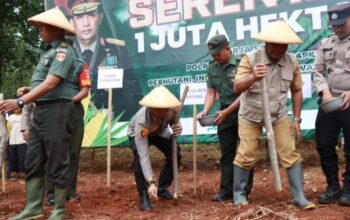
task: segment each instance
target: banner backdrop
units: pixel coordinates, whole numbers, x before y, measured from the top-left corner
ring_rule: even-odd
[[[59,6],[66,14],[69,20],[74,24],[77,35],[74,45],[78,55],[89,63],[93,81],[91,96],[85,101],[86,113],[85,118],[86,130],[83,145],[89,147],[106,146],[107,140],[105,109],[107,105],[107,91],[97,89],[98,72],[107,69],[124,68],[123,88],[113,89],[113,110],[114,114],[112,140],[112,145],[121,145],[127,142],[126,130],[128,122],[139,108],[138,101],[146,94],[156,86],[164,85],[180,98],[182,85],[190,83],[189,100],[183,110],[181,117],[184,135],[179,138],[180,143],[192,143],[192,104],[197,104],[200,111],[203,106],[205,92],[206,68],[211,58],[207,53],[206,41],[215,34],[223,34],[227,36],[234,55],[239,57],[261,46],[262,45],[250,38],[265,28],[269,23],[281,18],[286,20],[303,40],[303,44],[289,46],[289,52],[293,53],[300,63],[303,76],[303,91],[304,97],[302,119],[303,138],[310,139],[314,137],[314,125],[318,107],[316,103],[315,92],[312,86],[311,73],[316,50],[322,38],[331,34],[331,30],[328,25],[327,8],[342,1],[335,0],[192,0],[100,0],[100,13],[96,14],[87,10],[85,14],[72,15],[70,7],[80,0],[48,0],[49,8]],[[198,143],[217,142],[216,127],[202,127],[198,124]],[[92,46],[92,54],[84,56],[84,45],[90,42]],[[291,110],[290,99],[288,105]]]

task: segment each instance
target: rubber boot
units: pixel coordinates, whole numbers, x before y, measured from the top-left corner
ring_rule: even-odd
[[[149,196],[147,190],[146,190],[139,192],[140,198],[140,210],[143,211],[148,211],[152,209],[153,207],[149,199]]]
[[[314,209],[316,208],[315,204],[307,200],[305,197],[303,189],[303,184],[302,180],[303,180],[302,168],[301,163],[299,163],[292,168],[288,168],[287,171],[289,182],[290,189],[293,199],[293,204],[303,209],[307,210]]]
[[[28,179],[25,183],[26,199],[26,205],[23,211],[17,215],[9,219],[10,220],[26,220],[39,218],[43,216],[44,214],[42,206],[43,201],[44,189],[44,178],[33,178],[29,180]]]
[[[54,192],[54,196],[55,204],[52,213],[48,219],[49,220],[64,220],[65,214],[65,203],[68,191],[68,189],[61,189],[57,187],[55,187]]]
[[[248,205],[248,203],[246,195],[246,186],[247,186],[250,174],[250,170],[243,169],[236,165],[234,165],[234,176],[233,183],[234,181],[233,190],[234,190],[233,195],[233,201],[234,205],[238,206],[241,205]]]
[[[153,207],[150,201],[147,189],[148,189],[147,187],[146,180],[145,180],[142,172],[135,172],[135,180],[136,184],[140,199],[140,210],[143,211],[148,211],[152,209]]]

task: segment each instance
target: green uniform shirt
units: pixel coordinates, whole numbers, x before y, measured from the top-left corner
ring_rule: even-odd
[[[221,65],[215,62],[214,60],[210,62],[207,71],[207,77],[208,75],[207,83],[207,87],[210,88],[214,89],[218,92],[219,96],[220,105],[223,106],[227,106],[231,104],[232,104],[239,95],[240,94],[235,94],[233,91],[233,82],[232,80],[236,74],[237,66],[237,61],[233,55],[231,54],[230,62],[225,65]]]
[[[51,74],[62,78],[62,80],[58,86],[38,99],[38,101],[64,99],[71,100],[76,81],[75,76],[75,72],[78,71],[76,67],[75,55],[72,47],[63,39],[56,39],[46,46],[43,53],[40,58],[39,62],[36,67],[33,75],[31,81],[30,88],[33,89],[36,87],[46,79],[48,74]]]

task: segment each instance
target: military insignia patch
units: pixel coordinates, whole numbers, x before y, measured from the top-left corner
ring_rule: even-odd
[[[142,128],[141,131],[141,137],[145,137],[144,138],[148,136],[149,132],[150,131],[146,128]]]
[[[334,20],[338,19],[338,15],[335,13],[334,12],[331,16],[331,19]]]
[[[66,53],[64,52],[57,52],[56,56],[56,60],[60,62],[64,61],[66,56]]]

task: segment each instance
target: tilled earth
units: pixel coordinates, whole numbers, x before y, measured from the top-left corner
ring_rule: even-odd
[[[260,158],[255,170],[253,190],[249,198],[250,205],[242,207],[234,207],[230,201],[220,202],[211,202],[210,197],[219,191],[220,171],[219,162],[220,152],[218,147],[213,145],[209,146],[203,145],[198,147],[197,180],[196,196],[193,195],[193,178],[192,151],[189,146],[182,146],[182,159],[179,176],[180,195],[177,201],[160,200],[151,202],[156,206],[152,212],[139,212],[139,201],[132,169],[132,152],[127,148],[113,148],[112,155],[111,187],[107,188],[106,177],[106,149],[86,149],[82,151],[80,171],[78,183],[78,192],[81,196],[81,202],[66,202],[67,219],[104,219],[202,219],[309,219],[335,219],[339,220],[350,219],[350,207],[342,207],[337,204],[321,205],[317,203],[317,196],[323,192],[326,186],[324,177],[321,170],[318,156],[313,142],[303,142],[299,147],[303,155],[304,185],[306,197],[317,204],[316,210],[310,211],[300,210],[292,205],[285,168],[280,168],[283,188],[283,192],[275,192],[272,179],[270,165],[266,157],[265,147],[262,147]],[[0,219],[7,219],[21,210],[25,205],[24,183],[23,179],[6,181],[6,193],[0,192]],[[162,156],[155,148],[151,147],[151,157],[154,170],[158,174],[164,160]],[[342,150],[338,149],[340,159],[340,172],[344,172],[344,166]],[[45,220],[49,215],[52,207],[44,206],[45,212]]]

